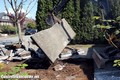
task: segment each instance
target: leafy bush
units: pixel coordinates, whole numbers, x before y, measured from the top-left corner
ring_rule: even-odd
[[[36,28],[36,24],[32,22],[30,22],[27,24],[27,28],[30,28],[35,29]]]
[[[16,30],[16,28],[12,26],[8,25],[4,25],[0,27],[2,28],[1,29],[2,33],[15,34]]]
[[[120,60],[114,60],[114,62],[113,66],[116,67],[120,67]]]
[[[118,21],[120,21],[120,16],[119,16],[115,19]]]

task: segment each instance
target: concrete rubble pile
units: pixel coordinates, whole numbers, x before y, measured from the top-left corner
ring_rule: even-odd
[[[45,58],[45,57],[49,58],[50,61],[54,62],[57,58],[62,59],[67,59],[74,56],[75,57],[76,55],[80,55],[86,53],[81,49],[69,49],[65,52],[62,52],[70,41],[74,38],[76,34],[75,33],[65,19],[62,19],[60,24],[57,23],[50,28],[39,32],[31,36],[31,41],[27,41],[21,45],[17,44],[7,45],[0,45],[0,62],[16,60],[22,60],[32,58],[32,57],[37,58]],[[34,44],[32,43],[33,41],[34,43]]]
[[[24,48],[16,46],[19,44],[15,45],[0,45],[0,62],[8,62],[14,60],[21,60],[30,58],[31,57],[30,53],[31,55],[30,51],[25,50]],[[17,47],[18,47],[18,48],[17,49]]]

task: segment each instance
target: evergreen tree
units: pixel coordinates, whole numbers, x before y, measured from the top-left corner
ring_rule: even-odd
[[[76,36],[74,41],[76,41],[76,43],[93,43],[95,39],[96,40],[100,39],[102,40],[103,36],[102,39],[100,34],[99,36],[100,33],[97,30],[93,28],[94,22],[92,19],[94,14],[93,14],[94,12],[93,5],[91,1],[92,0],[70,0],[67,4],[65,8],[61,11],[63,12],[58,13],[60,14],[56,16],[58,17],[65,18],[71,26],[76,33]],[[36,23],[38,30],[42,30],[48,28],[47,26],[48,26],[45,21],[47,14],[48,10],[52,10],[55,5],[56,5],[58,0],[38,0],[38,6],[36,16]]]
[[[99,40],[103,40],[103,34],[97,31],[97,29],[93,28],[94,24],[93,18],[94,14],[95,10],[94,12],[94,7],[92,2],[90,1],[92,0],[81,0],[81,7],[80,5],[81,9],[81,15],[80,20],[81,18],[80,31],[80,43],[97,43],[97,41],[95,40],[101,39]],[[100,15],[97,13],[97,9],[96,12],[97,14],[95,15]]]
[[[47,25],[45,20],[47,16],[48,11],[52,9],[52,3],[53,5],[52,0],[38,0],[38,3],[36,15],[36,26],[38,30],[38,31],[43,30],[49,27],[47,26],[49,25]]]
[[[92,27],[93,26],[92,16],[93,17],[93,6],[92,5],[92,3],[89,0],[87,0],[84,2],[84,0],[81,0],[81,3],[82,5],[81,5],[81,29],[80,30],[81,31],[81,35],[80,38],[81,38],[81,42],[88,43],[91,42],[93,40],[93,36],[92,35],[93,33],[92,32],[93,32]],[[84,3],[84,4],[83,4]]]
[[[80,28],[80,0],[70,0],[67,4],[65,8],[63,9],[61,17],[66,19],[76,33],[75,41],[77,41],[81,38],[79,37],[80,35],[80,30],[79,32]]]
[[[120,17],[120,0],[109,0],[110,6],[111,9],[109,10],[111,10],[109,14],[112,14],[109,16],[113,19],[116,19],[119,15]]]

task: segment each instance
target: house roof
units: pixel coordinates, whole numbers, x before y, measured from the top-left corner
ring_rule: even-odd
[[[0,14],[0,22],[13,22],[9,19],[2,19],[2,17],[8,15],[4,12],[3,12],[1,13]]]
[[[5,12],[1,12],[3,13],[0,13],[0,19],[5,15],[7,14]]]

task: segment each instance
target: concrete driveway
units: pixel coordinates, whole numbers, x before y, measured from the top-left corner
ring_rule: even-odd
[[[14,37],[8,37],[10,36],[6,37],[0,37],[0,44],[5,44],[3,45],[14,43],[18,43],[19,41],[19,40],[18,36]],[[30,39],[31,35],[27,36],[23,36],[23,39],[27,41],[28,41],[32,40]]]

